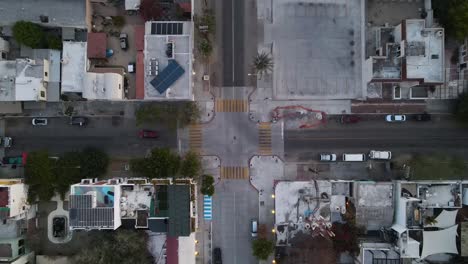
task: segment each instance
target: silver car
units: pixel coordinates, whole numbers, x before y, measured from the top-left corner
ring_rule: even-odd
[[[48,124],[48,120],[45,118],[36,118],[32,119],[32,125],[37,126],[44,126]]]
[[[337,156],[335,155],[337,154],[327,153],[321,153],[320,156],[320,161],[336,161]]]
[[[404,115],[394,115],[390,114],[392,115],[387,115],[386,117],[386,121],[389,122],[402,122],[406,121],[406,116]]]

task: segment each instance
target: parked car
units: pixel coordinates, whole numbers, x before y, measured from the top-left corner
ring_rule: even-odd
[[[222,264],[222,258],[221,249],[219,248],[214,248],[213,253],[214,264]]]
[[[415,115],[415,120],[418,121],[430,121],[431,119],[431,115],[426,112],[423,112],[425,113]]]
[[[258,221],[256,219],[252,219],[251,222],[251,236],[253,237],[257,237],[258,227]]]
[[[6,148],[11,147],[12,145],[12,141],[13,141],[11,137],[4,137],[0,138],[0,146],[2,146]]]
[[[337,154],[327,153],[321,153],[320,156],[320,161],[336,161],[337,156],[335,155]]]
[[[149,130],[140,130],[139,133],[139,137],[142,138],[158,138],[159,136],[158,132],[157,131]]]
[[[389,151],[381,151],[371,150],[369,154],[369,158],[372,159],[386,160],[390,160],[392,156],[391,152]]]
[[[48,122],[47,118],[33,118],[32,121],[32,125],[37,126],[44,126],[48,124]]]
[[[128,47],[128,37],[126,33],[121,33],[120,36],[120,45],[121,49],[126,50]]]
[[[346,162],[361,162],[366,161],[366,155],[364,154],[356,154],[358,153],[352,154],[348,153],[344,153],[342,157],[342,160]]]
[[[404,115],[396,115],[390,114],[392,115],[387,115],[386,117],[386,121],[389,122],[402,122],[406,121],[406,116]]]
[[[88,123],[88,119],[85,117],[72,117],[70,121],[70,123],[71,125],[84,126]]]
[[[56,237],[65,237],[66,235],[66,218],[62,216],[60,217],[54,217],[53,220],[53,236]]]
[[[348,124],[357,123],[362,119],[358,116],[354,115],[344,115],[342,116],[341,117],[340,122],[343,124]]]

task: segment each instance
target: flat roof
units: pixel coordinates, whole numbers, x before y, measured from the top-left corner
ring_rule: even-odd
[[[170,185],[167,187],[168,193],[169,226],[168,236],[189,236],[191,232],[190,202],[190,185]]]
[[[15,101],[16,98],[15,91],[16,65],[16,61],[0,61],[0,101]]]
[[[187,100],[193,100],[192,87],[192,61],[191,63],[193,42],[192,33],[192,22],[186,22],[169,21],[165,22],[146,22],[145,27],[144,45],[145,47],[143,56],[144,64],[144,99],[153,100],[168,100],[172,99]],[[157,90],[151,83],[156,77],[160,73],[168,66],[171,60],[176,61],[185,72],[179,78],[169,85],[167,90],[162,93]]]
[[[87,42],[79,42],[63,41],[63,49],[62,76],[62,92],[82,92],[83,88],[83,81],[86,71],[86,56]]]
[[[393,224],[394,204],[394,197],[393,199],[394,190],[393,183],[377,183],[373,182],[369,183],[361,182],[355,182],[355,193],[356,221],[357,225],[364,226],[369,230],[379,230],[383,227],[389,227]]]
[[[440,83],[444,82],[444,28],[425,28],[425,20],[419,19],[410,19],[405,21],[406,25],[406,50],[406,74],[408,79],[424,79],[424,82],[429,83]],[[415,57],[407,54],[411,54],[413,49],[417,49],[420,51],[415,53]],[[425,49],[420,49],[422,45]]]
[[[68,0],[2,0],[0,3],[0,25],[11,25],[18,21],[23,20],[40,24],[44,26],[63,27],[87,28],[86,19],[86,1]],[[41,16],[44,21],[45,19],[49,22],[41,22]]]
[[[88,58],[102,59],[107,57],[106,56],[107,42],[107,37],[106,33],[98,33],[90,32],[88,33],[87,44],[87,54]]]

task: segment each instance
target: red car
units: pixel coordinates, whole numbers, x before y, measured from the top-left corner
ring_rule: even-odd
[[[142,130],[140,131],[139,132],[139,137],[142,138],[158,138],[159,136],[157,132],[156,131],[148,130]]]
[[[357,123],[362,119],[358,116],[352,115],[345,115],[341,116],[341,123],[346,124]]]

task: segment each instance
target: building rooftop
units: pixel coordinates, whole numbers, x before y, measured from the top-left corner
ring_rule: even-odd
[[[394,209],[393,205],[394,201],[393,194],[393,183],[375,183],[355,182],[355,196],[356,218],[356,222],[358,226],[365,226],[369,230],[379,230],[383,227],[388,227],[392,226]]]
[[[16,65],[16,61],[0,61],[0,101],[15,101],[16,98],[15,91]]]
[[[86,20],[86,1],[68,0],[43,0],[39,1],[35,0],[2,0],[0,3],[0,25],[11,25],[18,21],[23,20],[40,24],[44,26],[59,27],[70,27],[81,28],[83,29],[87,27]]]
[[[145,24],[144,51],[144,99],[155,100],[166,100],[170,99],[187,100],[193,100],[192,87],[192,51],[193,47],[192,26],[192,22],[148,22]]]
[[[444,82],[444,28],[425,28],[425,20],[415,19],[410,19],[405,21],[406,25],[406,74],[408,79],[422,79],[427,83],[440,83]]]
[[[63,41],[63,51],[62,74],[62,92],[82,92],[83,86],[83,82],[84,76],[86,72],[86,56],[87,42],[77,42]]]
[[[190,202],[190,185],[168,185],[168,195],[169,217],[169,225],[168,236],[176,237],[183,236],[189,236],[191,232]]]
[[[107,38],[107,37],[106,33],[98,33],[90,32],[88,33],[87,44],[87,57],[91,59],[102,59],[106,58]]]

